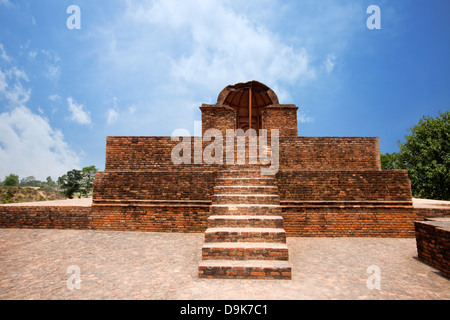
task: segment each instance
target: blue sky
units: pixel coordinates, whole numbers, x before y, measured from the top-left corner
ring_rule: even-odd
[[[129,0],[66,1],[58,0],[0,0],[0,178],[14,172],[22,178],[32,175],[39,179],[51,176],[55,179],[69,170],[94,164],[104,170],[106,136],[170,136],[175,129],[186,128],[193,133],[194,121],[202,119],[199,109],[202,103],[215,103],[219,93],[226,85],[253,80],[263,82],[276,92],[281,102],[299,106],[299,136],[375,136],[380,138],[380,147],[383,152],[395,152],[408,129],[417,123],[423,115],[437,116],[439,111],[449,110],[450,100],[450,2],[446,0],[415,1],[411,0],[372,0],[368,1],[302,0],[281,1],[271,0],[184,0],[137,1]],[[366,12],[369,5],[379,5],[381,12],[381,30],[369,30],[365,24],[369,16]],[[79,6],[81,14],[81,29],[68,30],[66,22],[70,15],[66,11],[71,4]]]

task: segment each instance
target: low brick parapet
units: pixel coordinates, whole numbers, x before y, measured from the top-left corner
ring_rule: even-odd
[[[42,229],[89,229],[90,222],[89,221],[92,210],[91,206],[19,206],[0,206],[0,228],[19,228]]]
[[[418,259],[440,270],[441,274],[450,279],[450,217],[444,218],[429,218],[424,221],[415,221],[415,232],[418,255]]]
[[[0,205],[0,228],[75,229],[162,232],[202,233],[206,230],[209,216],[215,215],[217,220],[220,215],[229,215],[231,205],[235,215],[242,215],[241,219],[249,220],[253,227],[269,226],[267,219],[261,220],[260,215],[278,215],[284,217],[284,227],[287,237],[400,237],[414,238],[415,234],[415,226],[414,222],[441,216],[450,217],[450,208],[418,208],[402,202],[340,201],[282,201],[281,206],[265,205],[253,205],[249,206],[222,204],[211,205],[209,200],[133,200],[97,199],[92,204],[67,202],[67,200],[33,204]]]

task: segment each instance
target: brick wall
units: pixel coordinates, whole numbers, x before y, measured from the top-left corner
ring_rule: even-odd
[[[298,108],[294,105],[270,105],[263,109],[262,114],[262,128],[268,130],[268,134],[270,135],[270,129],[279,129],[279,136],[289,136],[296,137],[298,136],[297,117],[297,112]]]
[[[190,166],[191,172],[188,166],[172,166],[172,170],[134,171],[113,171],[97,173],[94,184],[93,203],[93,209],[90,218],[90,228],[100,230],[167,232],[203,232],[206,228],[206,221],[209,216],[209,209],[217,172],[207,170],[208,166]]]
[[[216,171],[113,171],[111,172],[98,172],[95,179],[93,197],[94,201],[111,199],[132,200],[211,200],[215,181]]]
[[[183,137],[189,142],[185,145],[191,151],[190,164],[174,164],[172,157],[172,150],[183,141],[181,138],[177,141],[172,141],[170,137],[107,137],[106,146],[105,172],[118,171],[160,171],[164,170],[173,171],[194,171],[198,172],[212,170],[218,170],[218,165],[214,164],[206,164],[203,160],[201,164],[197,164],[195,157],[196,145],[200,145],[201,153],[203,156],[203,150],[212,142],[208,141],[204,141],[199,137]],[[224,160],[226,156],[226,147],[223,152]],[[190,148],[188,145],[190,140]]]
[[[404,207],[396,207],[356,206],[342,206],[336,205],[332,206],[296,207],[286,207],[282,205],[282,215],[284,219],[284,227],[288,237],[392,237],[397,238],[410,237],[414,237],[414,222],[416,218],[412,208]]]
[[[280,137],[280,169],[285,170],[381,170],[379,146],[378,138],[342,137]]]
[[[180,142],[172,141],[170,137],[107,137],[106,144],[106,152],[105,171],[128,170],[128,171],[139,170],[156,170],[160,168],[174,167],[171,157],[172,149]],[[180,164],[179,168],[183,167]]]
[[[104,205],[98,206],[93,204],[92,213],[90,220],[90,228],[100,230],[129,231],[166,232],[199,233],[206,231],[206,222],[210,214],[209,209],[209,205],[198,205],[194,203],[186,202],[184,204],[156,203],[152,205],[147,204],[141,205],[132,204]]]
[[[304,208],[297,212],[295,208],[306,205],[313,206],[319,206],[326,203],[337,206],[349,204],[359,206],[368,204],[388,206],[401,204],[406,205],[411,205],[411,192],[406,172],[400,171],[343,171],[339,172],[325,171],[321,172],[313,171],[282,171],[277,174],[277,183],[281,201],[285,207],[290,206],[292,209],[286,210],[295,220],[304,215]],[[102,172],[97,175],[94,191],[94,203],[107,205],[111,202],[125,206],[131,206],[128,211],[137,210],[133,205],[137,203],[144,204],[149,201],[154,203],[175,201],[186,202],[193,204],[198,200],[205,205],[211,203],[217,171],[201,172],[165,171],[145,172],[133,171],[131,172]],[[300,228],[294,224],[293,234],[299,235],[303,232],[294,230]],[[336,214],[348,212],[338,210]],[[181,206],[177,212],[185,210]],[[359,219],[360,215],[350,218]],[[110,210],[105,207],[104,212]],[[152,217],[153,221],[158,220]],[[177,218],[167,218],[173,220]],[[336,230],[336,234],[341,231]],[[412,226],[407,227],[411,230]]]
[[[83,229],[127,231],[172,232],[183,232],[187,233],[198,232],[204,232],[209,214],[209,205],[185,202],[187,203],[174,203],[134,204],[93,205],[92,207],[63,206],[0,206],[0,228],[59,229]]]
[[[417,220],[421,220],[419,221],[426,220],[427,218],[442,217],[450,217],[450,208],[446,208],[442,207],[444,208],[414,208],[414,211],[417,217]]]
[[[57,206],[0,206],[0,228],[21,228],[44,229],[89,229],[89,219],[91,212],[91,207]]]
[[[411,189],[407,171],[401,170],[394,171],[280,171],[277,175],[279,193],[281,201],[313,201],[317,200],[324,201],[411,201]]]
[[[167,232],[200,233],[206,230],[210,210],[208,202],[185,201],[175,202],[154,200],[146,202],[132,201],[105,202],[99,205],[94,203],[91,207],[0,206],[0,228],[68,229],[83,229],[129,231]],[[282,214],[284,218],[284,226],[287,237],[414,237],[414,222],[424,219],[422,209],[415,209],[405,206],[361,206],[344,205],[335,203],[334,205],[297,206],[282,205]],[[444,215],[450,216],[450,210],[426,209],[428,217]]]
[[[236,125],[236,113],[234,109],[228,106],[219,104],[215,105],[208,105],[204,104],[200,107],[202,114],[202,135],[209,129],[217,129],[221,131],[224,137],[225,135],[226,129],[235,129]]]
[[[351,138],[309,137],[280,137],[279,144],[279,152],[280,170],[381,170],[378,138]],[[200,164],[196,165],[194,160],[195,140],[200,138],[191,138],[191,165],[180,164],[175,166],[171,157],[172,149],[181,141],[171,141],[171,137],[107,137],[105,171],[132,171],[155,170],[218,170],[217,165]],[[207,141],[202,141],[202,150],[211,143]],[[224,161],[226,156],[226,149],[224,149]],[[236,140],[233,147],[237,147]]]
[[[442,274],[448,278],[450,278],[450,219],[446,227],[438,221],[431,221],[415,222],[415,232],[418,255],[418,259],[440,270]]]

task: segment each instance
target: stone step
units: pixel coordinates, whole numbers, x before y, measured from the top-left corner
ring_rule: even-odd
[[[210,206],[211,215],[281,215],[282,211],[281,206],[276,204],[215,204]]]
[[[216,181],[216,186],[275,186],[276,184],[276,179],[269,177],[229,177],[225,178],[217,178]]]
[[[221,279],[284,279],[288,280],[292,278],[290,263],[286,261],[270,260],[202,260],[199,265],[198,274],[200,278]]]
[[[252,185],[223,185],[221,186],[214,186],[214,194],[271,194],[278,195],[278,186]]]
[[[205,243],[202,249],[202,259],[205,260],[215,259],[226,260],[281,260],[288,261],[288,248],[286,244],[280,243],[269,243],[247,242],[223,242],[221,243]]]
[[[269,204],[280,205],[280,198],[278,194],[274,195],[268,194],[214,194],[212,197],[212,205],[217,204]]]
[[[221,227],[247,227],[270,228],[283,228],[283,223],[284,219],[278,215],[233,215],[214,215],[209,217],[207,221],[210,228]]]
[[[271,242],[286,243],[286,231],[282,228],[251,228],[247,227],[243,228],[235,227],[217,227],[213,228],[208,228],[205,232],[205,242]]]

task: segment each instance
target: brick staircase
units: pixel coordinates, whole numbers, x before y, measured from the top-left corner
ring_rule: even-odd
[[[208,219],[208,228],[205,232],[205,243],[202,249],[202,260],[199,265],[198,272],[200,278],[233,279],[291,279],[291,269],[288,259],[288,249],[286,243],[286,234],[284,229],[278,192],[274,176],[262,176],[257,165],[252,167],[238,167],[235,171],[231,168],[220,172],[215,186],[211,209],[211,215]]]

